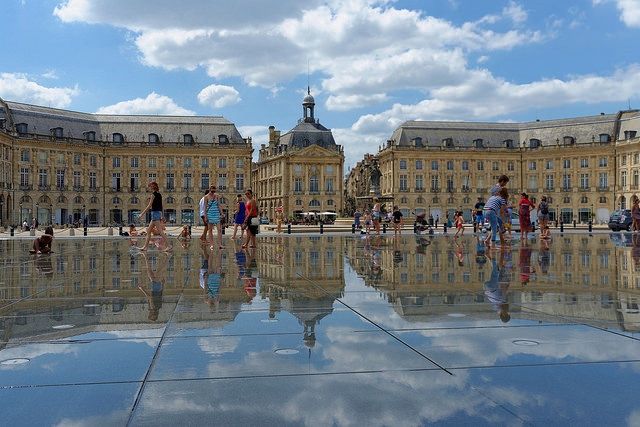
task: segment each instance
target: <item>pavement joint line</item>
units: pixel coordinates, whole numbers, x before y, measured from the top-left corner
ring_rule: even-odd
[[[563,323],[549,323],[545,324],[518,325],[506,326],[499,325],[483,326],[462,326],[440,327],[411,328],[391,328],[387,330],[394,332],[417,331],[444,330],[454,330],[477,329],[504,329],[504,330],[516,328],[524,328],[547,327],[563,327],[572,326],[571,324]],[[375,332],[370,330],[356,330],[352,332],[363,333]]]
[[[45,384],[34,384],[30,385],[26,384],[18,385],[6,385],[0,386],[0,390],[24,389],[37,388],[45,388],[79,386],[104,385],[129,384],[141,383],[141,380],[124,380],[120,381],[99,381],[83,382],[65,383],[51,384],[53,383]]]
[[[537,367],[570,366],[584,366],[602,364],[632,363],[639,363],[640,359],[628,359],[626,360],[615,360],[593,361],[584,361],[562,362],[553,363],[549,362],[541,363],[527,363],[508,365],[486,365],[470,366],[450,367],[447,369],[454,370],[488,369],[522,368],[523,367]]]
[[[348,304],[344,302],[341,298],[336,298],[336,301],[353,311],[353,312],[378,328],[385,333],[423,358],[427,360],[448,374],[453,376],[454,374],[449,371],[444,367],[439,364],[415,348],[387,330],[375,322],[353,308]],[[302,279],[305,280],[322,290],[325,294],[329,294],[329,292],[321,286],[309,278],[304,276],[300,274],[296,274]]]
[[[151,360],[148,368],[143,379],[131,409],[126,425],[129,426],[131,425],[135,412],[144,392],[146,384],[148,380],[166,335],[168,328],[165,328],[162,335],[159,340]],[[182,297],[182,293],[178,300],[170,317],[167,322],[171,322]]]
[[[622,337],[629,338],[635,340],[640,341],[640,337],[636,337],[632,336],[616,331],[601,327],[596,325],[586,324],[586,326],[605,332],[608,332]]]

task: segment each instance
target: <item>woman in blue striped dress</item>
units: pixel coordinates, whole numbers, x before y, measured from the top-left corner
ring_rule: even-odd
[[[221,214],[222,210],[220,204],[218,195],[216,193],[216,186],[211,186],[205,202],[205,212],[207,219],[208,239],[213,245],[213,228],[216,227],[218,236],[219,248],[223,248],[221,226]]]

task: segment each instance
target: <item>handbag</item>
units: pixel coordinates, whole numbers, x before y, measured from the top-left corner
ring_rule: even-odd
[[[259,218],[257,217],[252,217],[250,220],[250,225],[253,226],[259,226],[260,224]]]

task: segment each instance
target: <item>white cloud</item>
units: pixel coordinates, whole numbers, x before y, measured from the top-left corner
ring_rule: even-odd
[[[175,115],[186,116],[195,115],[195,112],[189,110],[178,106],[172,98],[152,92],[145,98],[138,98],[117,103],[112,105],[101,107],[95,112],[98,114],[116,114],[129,115],[146,114]]]
[[[59,77],[57,74],[56,70],[52,69],[46,71],[41,75],[43,78],[52,79],[58,79]]]
[[[625,23],[626,26],[633,28],[640,28],[640,1],[636,0],[593,0],[593,5],[598,5],[606,3],[615,2],[616,6],[620,13],[620,17],[621,21]]]
[[[527,20],[528,16],[527,12],[523,9],[521,5],[518,4],[512,1],[503,9],[503,15],[507,17],[517,24],[523,23]]]
[[[76,86],[72,88],[64,87],[45,87],[29,79],[28,75],[17,73],[0,73],[0,97],[7,100],[49,106],[57,108],[66,108],[71,104],[73,97],[80,93],[80,89]]]
[[[236,104],[241,101],[241,98],[238,91],[232,86],[220,85],[213,84],[206,87],[200,91],[197,97],[200,104],[213,107],[214,108],[222,108],[228,105]]]
[[[269,139],[268,125],[247,125],[243,126],[236,126],[241,135],[245,138],[252,137],[252,145],[254,149],[253,154],[253,160],[256,161],[258,160],[259,151],[261,144],[267,144]]]

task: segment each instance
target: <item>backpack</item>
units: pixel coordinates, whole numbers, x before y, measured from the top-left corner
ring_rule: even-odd
[[[540,204],[540,213],[544,215],[546,215],[549,213],[548,204],[545,202]]]

